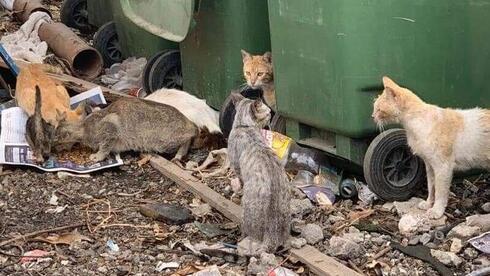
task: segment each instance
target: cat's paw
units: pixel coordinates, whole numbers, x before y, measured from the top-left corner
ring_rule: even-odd
[[[430,219],[437,219],[441,218],[444,214],[445,208],[443,207],[437,207],[435,206],[427,210],[427,214]]]
[[[418,208],[423,210],[427,210],[431,208],[432,208],[433,204],[433,201],[432,203],[428,201],[423,201],[418,204]]]
[[[178,158],[174,158],[170,161],[180,167],[181,169],[185,169],[185,167],[182,163],[182,161]]]
[[[99,153],[91,154],[89,157],[89,159],[93,162],[98,162],[103,161],[106,157],[106,155],[104,154],[102,154],[98,152]]]

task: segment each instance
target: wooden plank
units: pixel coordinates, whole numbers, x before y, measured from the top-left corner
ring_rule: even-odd
[[[180,186],[197,195],[213,207],[235,223],[240,223],[240,219],[242,212],[241,207],[227,199],[199,181],[199,180],[173,163],[159,156],[153,156],[150,161],[151,165],[157,170]],[[308,245],[300,249],[292,249],[291,254],[309,267],[315,274],[323,276],[360,276],[360,274],[344,265],[333,258],[325,255],[315,248]]]
[[[362,276],[359,273],[347,267],[333,258],[326,255],[310,245],[306,245],[300,249],[291,249],[290,251],[292,256],[296,258],[308,266],[312,272],[318,275],[333,276]]]
[[[157,170],[175,182],[180,186],[200,197],[210,205],[234,222],[239,224],[241,220],[241,207],[238,205],[225,198],[215,191],[199,181],[199,180],[180,168],[175,164],[159,156],[153,156],[150,160],[151,165]]]

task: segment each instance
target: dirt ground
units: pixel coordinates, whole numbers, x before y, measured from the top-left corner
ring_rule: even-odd
[[[33,232],[57,227],[81,224],[80,226],[57,232],[54,234],[69,234],[79,238],[64,244],[53,244],[45,240],[53,235],[42,234],[44,241],[28,238],[19,240],[0,247],[0,275],[183,275],[211,265],[218,265],[223,275],[244,275],[248,265],[242,259],[217,256],[199,256],[189,248],[188,244],[196,246],[203,241],[208,245],[236,244],[240,236],[239,229],[215,210],[199,215],[193,215],[195,221],[226,226],[228,232],[211,239],[202,233],[194,222],[178,225],[171,225],[142,215],[139,209],[141,205],[149,203],[170,203],[190,209],[203,207],[203,203],[189,192],[185,191],[153,169],[148,163],[139,167],[137,155],[125,154],[125,166],[91,174],[86,178],[66,176],[53,173],[44,173],[33,169],[5,167],[0,177],[0,242]],[[387,209],[380,200],[370,207],[351,200],[340,200],[326,209],[311,205],[302,193],[298,192],[295,197],[296,203],[302,202],[293,224],[293,235],[300,236],[300,228],[308,223],[320,226],[323,236],[314,246],[327,255],[334,256],[341,262],[368,275],[439,275],[430,264],[389,248],[391,242],[406,244],[414,240],[402,237],[398,230],[399,215],[393,210]],[[476,186],[470,181],[462,181],[453,187],[448,210],[448,226],[471,215],[485,213],[480,206],[490,201],[489,177],[482,176]],[[456,254],[463,262],[458,266],[449,268],[457,275],[465,275],[472,270],[490,264],[490,257],[476,250],[468,243]],[[206,184],[234,202],[240,203],[240,195],[233,192],[228,178],[206,179]],[[356,254],[344,256],[329,244],[332,237],[339,237],[346,233],[358,244],[350,250]],[[20,25],[7,14],[0,12],[0,35],[16,31]],[[441,241],[432,239],[424,246],[448,252],[452,241],[445,236]],[[308,268],[290,257],[283,265],[302,275],[310,275]],[[19,256],[33,250],[42,250],[49,255],[25,263]],[[59,20],[59,8],[62,1],[45,1],[54,16],[55,20]],[[159,263],[177,262],[179,267],[155,271]],[[201,152],[192,154],[194,159],[202,161],[206,154]],[[110,240],[119,246],[119,251],[111,250],[107,244]],[[422,191],[417,196],[423,199],[426,194]],[[285,258],[289,254],[283,253],[281,257]],[[53,194],[58,200],[53,203]],[[90,43],[90,36],[84,38]]]

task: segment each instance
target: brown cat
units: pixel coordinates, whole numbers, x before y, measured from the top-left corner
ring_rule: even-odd
[[[490,110],[477,108],[464,110],[444,108],[426,103],[408,89],[401,87],[388,77],[383,77],[384,91],[375,101],[373,115],[374,120],[381,128],[385,125],[391,123],[399,123],[406,129],[408,143],[413,153],[421,157],[426,165],[428,188],[428,198],[418,206],[422,209],[426,209],[430,218],[442,218],[448,202],[449,190],[453,175],[453,171],[464,170],[475,168],[490,169]]]
[[[58,125],[57,116],[57,112],[66,113],[66,117],[68,121],[78,121],[83,117],[84,113],[83,106],[81,106],[75,110],[71,110],[70,105],[70,98],[68,92],[62,84],[56,82],[45,73],[48,72],[57,72],[57,68],[48,65],[40,64],[29,64],[22,68],[18,76],[17,80],[15,96],[18,106],[22,108],[31,117],[35,111],[35,98],[36,86],[39,86],[41,93],[41,110],[42,118],[55,127]]]
[[[275,89],[274,84],[272,57],[271,52],[267,52],[262,55],[252,55],[245,51],[246,50],[241,50],[243,61],[243,73],[248,85],[252,88],[257,89],[262,89],[263,95],[264,100],[269,107],[275,111],[276,109]]]

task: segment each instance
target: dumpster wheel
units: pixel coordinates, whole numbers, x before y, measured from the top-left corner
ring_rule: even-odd
[[[87,8],[87,0],[64,0],[61,7],[60,12],[60,18],[61,22],[70,27],[77,29],[83,33],[90,33],[92,30],[92,26],[89,24]]]
[[[143,73],[143,89],[149,94],[161,88],[176,89],[182,90],[183,86],[183,81],[180,55],[180,51],[167,49],[159,52],[150,58],[145,67]]]
[[[109,67],[115,63],[119,63],[123,61],[122,53],[120,47],[118,37],[116,30],[116,24],[112,21],[110,21],[101,26],[97,31],[94,36],[93,41],[94,46],[99,52],[102,56],[104,61],[104,65],[106,68]]]
[[[364,160],[364,175],[367,183],[371,190],[381,198],[388,201],[399,200],[406,200],[416,191],[416,187],[425,180],[425,167],[423,161],[418,157],[413,155],[407,143],[406,132],[402,129],[390,129],[378,135],[371,143],[366,153]]]

